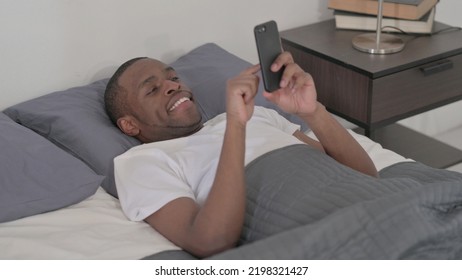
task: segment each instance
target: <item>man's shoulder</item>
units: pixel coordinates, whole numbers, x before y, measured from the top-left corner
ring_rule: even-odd
[[[115,160],[123,160],[121,161],[129,160],[138,156],[152,155],[153,156],[162,156],[162,154],[168,153],[170,150],[174,152],[178,144],[176,142],[177,139],[171,139],[173,140],[162,141],[142,144],[132,147],[121,154],[115,157]]]

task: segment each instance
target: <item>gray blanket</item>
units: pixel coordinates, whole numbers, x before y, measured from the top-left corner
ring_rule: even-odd
[[[241,238],[240,246],[212,257],[218,259],[462,259],[462,174],[428,167],[419,163],[401,163],[383,170],[380,179],[375,179],[357,172],[336,162],[323,154],[305,145],[295,145],[271,152],[255,160],[246,167],[246,175],[248,198],[245,224]],[[170,258],[168,254],[159,256]]]

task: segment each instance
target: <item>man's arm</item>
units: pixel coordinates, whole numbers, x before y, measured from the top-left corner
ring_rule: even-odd
[[[179,198],[170,202],[159,210],[145,219],[148,223],[164,236],[183,249],[199,257],[205,257],[224,250],[234,246],[238,239],[243,224],[245,205],[244,160],[244,150],[245,128],[229,124],[226,130],[216,176],[210,193],[203,207],[199,207],[194,200],[187,198]]]
[[[286,52],[277,58],[272,66],[272,71],[278,71],[281,67],[286,66],[281,81],[281,89],[275,92],[271,93],[264,92],[264,96],[270,101],[274,103],[287,113],[295,114],[307,123],[313,131],[322,146],[322,150],[339,162],[345,165],[371,176],[377,177],[377,171],[371,159],[355,139],[350,135],[346,129],[339,124],[325,108],[325,107],[316,100],[317,96],[314,82],[311,76],[303,71],[298,65],[294,63],[292,56]],[[313,140],[306,136],[300,134],[293,134],[306,143],[311,144],[320,148]]]
[[[253,100],[258,88],[258,77],[254,74],[260,69],[257,65],[246,70],[237,77],[228,81],[227,90],[227,121],[223,144],[215,177],[212,187],[203,207],[199,207],[191,198],[179,198],[170,202],[156,212],[145,219],[155,229],[174,243],[185,250],[199,257],[205,257],[232,247],[236,244],[240,235],[244,221],[246,195],[244,174],[245,154],[245,135],[246,125],[253,113],[254,104]]]
[[[361,146],[341,124],[327,111],[323,105],[318,104],[316,111],[313,115],[303,117],[303,119],[310,127],[318,139],[323,149],[327,154],[341,163],[363,173],[374,177],[378,176],[376,168],[371,159],[366,152]],[[305,135],[306,138],[295,136],[309,145],[314,140]]]

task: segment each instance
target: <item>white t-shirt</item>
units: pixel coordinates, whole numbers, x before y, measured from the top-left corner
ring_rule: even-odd
[[[129,219],[136,221],[141,221],[175,198],[186,197],[193,198],[200,206],[206,200],[214,179],[221,150],[226,123],[226,112],[206,122],[201,130],[191,136],[137,146],[115,158],[115,181],[122,208]],[[292,134],[301,127],[280,116],[276,111],[260,107],[255,107],[254,113],[246,128],[246,143],[245,164],[270,151],[287,146],[302,143]]]

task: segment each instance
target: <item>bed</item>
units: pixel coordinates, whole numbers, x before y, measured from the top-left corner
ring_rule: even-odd
[[[7,108],[0,114],[2,153],[0,215],[0,259],[194,259],[143,222],[131,222],[123,214],[117,196],[113,175],[113,158],[140,142],[121,133],[110,121],[104,112],[103,95],[107,79],[103,79],[90,84],[44,95]],[[372,189],[373,196],[364,203],[356,203],[352,196],[344,197],[349,205],[337,206],[338,198],[327,202],[334,205],[308,225],[287,227],[270,236],[248,238],[236,248],[212,257],[219,259],[337,259],[462,258],[462,174],[428,167],[383,148],[377,143],[348,129],[368,153],[382,176],[394,180],[418,181],[426,184],[424,191],[411,185],[406,193],[396,187],[390,187],[390,194],[374,193],[378,188]],[[194,49],[171,64],[196,95],[203,118],[207,120],[223,112],[225,108],[223,94],[226,80],[235,75],[250,64],[213,43],[208,43]],[[299,120],[280,111],[265,100],[258,94],[256,105],[275,109],[291,121],[300,124],[305,133],[310,134],[309,129]],[[259,230],[246,228],[242,235],[254,236]],[[250,209],[245,220],[258,219]],[[364,196],[364,191],[356,188],[352,193]]]

